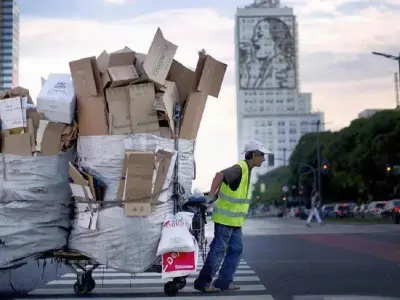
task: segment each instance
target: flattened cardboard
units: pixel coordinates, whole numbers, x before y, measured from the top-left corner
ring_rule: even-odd
[[[158,150],[156,153],[155,162],[155,166],[156,178],[154,183],[153,194],[154,196],[152,200],[153,203],[157,203],[158,201],[159,196],[163,189],[163,186],[167,178],[168,173],[174,153],[163,150]]]
[[[165,39],[160,28],[158,28],[155,35],[143,65],[144,70],[150,80],[156,83],[163,85],[168,74],[175,55],[178,47],[174,44]]]
[[[80,98],[85,99],[92,96],[96,96],[102,93],[102,88],[100,78],[100,72],[97,65],[96,57],[92,56],[78,60],[72,61],[69,63],[71,75],[73,83],[75,93],[79,103]]]
[[[49,122],[46,127],[43,134],[43,138],[41,143],[40,154],[42,156],[49,156],[56,155],[60,152],[61,144],[61,135],[66,125],[62,123],[57,123]]]
[[[127,135],[132,133],[132,125],[130,113],[129,96],[129,92],[128,87],[117,87],[115,88],[110,88],[106,89],[106,99],[108,104],[109,114],[109,135]]]
[[[10,154],[24,156],[32,156],[32,153],[31,138],[29,134],[19,134],[17,135],[7,135],[2,137],[3,139],[3,147],[2,152],[6,154]]]
[[[109,134],[109,127],[107,115],[108,115],[106,106],[105,97],[103,94],[96,96],[78,97],[78,120],[79,136],[101,136]]]
[[[226,71],[227,65],[214,59],[214,58],[208,55],[199,52],[199,58],[196,69],[196,83],[197,91],[202,92],[202,93],[213,97],[218,98],[221,88]]]
[[[176,103],[180,103],[179,96],[179,92],[175,82],[165,81],[165,83],[166,89],[164,94],[163,95],[162,100],[165,108],[165,112],[167,116],[168,120],[168,123],[172,133],[175,133],[174,114],[174,108]]]
[[[127,155],[127,166],[125,182],[124,199],[125,201],[142,202],[151,202],[152,188],[152,181],[154,172],[155,162],[155,154],[151,152],[128,152]]]
[[[155,99],[155,89],[153,83],[148,83],[144,84],[133,85],[129,86],[129,95],[130,99],[129,108],[130,118],[132,123],[133,133],[159,133],[159,127],[157,113],[153,108],[154,103]]]
[[[196,140],[199,128],[200,128],[201,121],[204,111],[206,104],[207,99],[207,95],[203,94],[199,92],[193,92],[189,97],[186,102],[184,107],[183,118],[181,125],[179,138],[180,137],[181,139]]]

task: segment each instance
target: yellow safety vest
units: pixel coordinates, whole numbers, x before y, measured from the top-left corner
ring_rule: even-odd
[[[243,160],[238,163],[242,170],[242,175],[240,185],[236,191],[232,191],[228,184],[222,183],[220,188],[216,205],[213,210],[212,216],[212,220],[216,223],[224,225],[236,227],[241,227],[244,223],[246,215],[247,217],[250,202],[250,198],[251,194],[249,187],[250,185],[249,181],[250,171],[246,161]]]

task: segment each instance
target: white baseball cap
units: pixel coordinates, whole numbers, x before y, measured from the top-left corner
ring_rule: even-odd
[[[248,141],[245,145],[243,154],[244,153],[251,151],[259,151],[265,154],[267,154],[269,151],[264,147],[262,143],[256,140],[250,140],[252,141]]]

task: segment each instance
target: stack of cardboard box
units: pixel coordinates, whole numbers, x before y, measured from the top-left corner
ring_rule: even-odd
[[[70,68],[77,104],[77,117],[80,137],[91,136],[150,134],[169,139],[176,138],[188,140],[195,140],[198,132],[208,96],[218,97],[227,66],[201,51],[194,71],[178,62],[174,58],[178,47],[164,38],[162,31],[158,29],[147,54],[137,53],[127,47],[119,51],[111,53],[104,51],[97,57],[88,57],[70,62]],[[121,176],[124,186],[120,187],[117,201],[130,201],[132,209],[125,208],[126,215],[137,216],[147,215],[151,212],[150,204],[154,190],[154,180],[157,154],[153,153],[141,153],[133,151],[127,151]],[[175,107],[178,103],[182,110],[180,122],[174,122]],[[175,128],[175,124],[179,124],[179,128]]]
[[[64,121],[56,118],[55,122],[45,114],[41,113],[39,109],[35,107],[27,89],[21,87],[17,87],[7,91],[0,92],[0,106],[1,128],[2,132],[1,137],[1,152],[5,154],[9,154],[25,156],[49,156],[56,155],[61,151],[65,151],[74,146],[77,138],[77,124],[72,121],[72,117],[68,122],[60,123]],[[45,89],[42,89],[41,95],[46,95]],[[44,88],[50,89],[47,84]],[[42,103],[39,97],[38,103]],[[73,97],[73,88],[72,90],[72,99]],[[66,89],[61,88],[62,91]]]

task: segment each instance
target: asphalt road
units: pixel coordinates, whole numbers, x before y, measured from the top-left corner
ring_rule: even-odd
[[[358,295],[400,297],[400,290],[398,286],[400,271],[400,226],[389,224],[385,225],[345,224],[328,224],[321,227],[315,224],[312,228],[306,228],[303,222],[296,219],[275,219],[272,226],[267,224],[271,221],[254,221],[260,227],[264,227],[267,235],[261,236],[246,235],[245,240],[246,249],[243,257],[260,278],[270,293],[277,299],[290,299],[294,295]],[[271,232],[276,225],[278,234]]]
[[[311,228],[306,228],[304,222],[296,219],[269,219],[249,219],[244,228],[244,260],[249,267],[258,277],[272,299],[283,300],[312,295],[350,295],[400,297],[399,279],[400,263],[400,225],[384,224],[376,225],[339,224],[328,224],[322,227],[315,225]],[[67,273],[67,269],[49,261],[45,266],[33,263],[16,270],[0,276],[0,291],[11,291],[9,283],[11,281],[15,289],[21,291],[30,291],[40,287],[52,280],[56,279],[57,275]],[[212,237],[212,223],[207,226],[207,236]],[[183,299],[201,299],[197,296]],[[241,298],[252,299],[242,295]],[[4,293],[0,298],[5,299]]]

